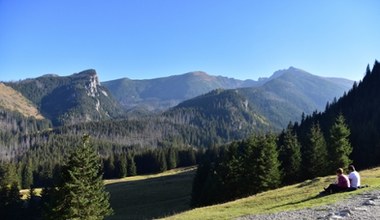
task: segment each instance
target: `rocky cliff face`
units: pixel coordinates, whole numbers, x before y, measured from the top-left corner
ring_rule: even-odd
[[[47,75],[34,79],[30,79],[14,83],[9,83],[9,85],[20,92],[36,104],[45,117],[49,118],[55,125],[70,124],[81,122],[107,119],[117,117],[123,113],[122,108],[113,98],[105,87],[101,86],[96,71],[92,69],[90,69],[65,77],[53,76]]]

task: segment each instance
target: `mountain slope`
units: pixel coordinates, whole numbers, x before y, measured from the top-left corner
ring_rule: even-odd
[[[174,106],[183,101],[208,92],[214,89],[220,88],[229,89],[241,87],[248,87],[258,85],[261,83],[251,80],[245,80],[245,81],[219,76],[212,76],[202,72],[190,72],[185,74],[160,78],[145,80],[133,80],[126,78],[110,81],[102,82],[126,109],[141,108],[152,111],[169,109],[167,108]]]
[[[195,116],[191,122],[196,125],[201,126],[207,122],[214,121],[219,124],[219,129],[232,131],[236,132],[235,137],[239,137],[240,135],[256,131],[260,132],[273,129],[278,130],[283,128],[291,121],[300,121],[302,113],[310,114],[315,110],[323,110],[327,102],[332,100],[336,97],[340,97],[347,90],[351,87],[351,81],[341,80],[336,81],[316,76],[301,70],[292,67],[286,70],[278,71],[261,86],[228,90],[216,90],[205,95],[201,96],[185,101],[177,106],[168,111],[175,118],[185,117],[183,112],[191,112]]]
[[[368,66],[366,75],[360,83],[355,83],[352,89],[345,95],[337,101],[334,102],[328,106],[325,112],[307,117],[299,127],[297,127],[297,133],[301,136],[306,136],[309,129],[312,123],[319,122],[322,129],[326,134],[336,118],[341,113],[345,118],[347,124],[351,131],[350,140],[353,147],[353,152],[350,156],[359,167],[367,167],[379,165],[380,151],[380,141],[379,137],[380,129],[380,98],[379,100],[380,88],[380,63],[376,61],[371,72]]]
[[[205,207],[195,209],[164,218],[165,219],[237,219],[244,216],[250,215],[255,215],[269,213],[276,213],[285,211],[296,210],[307,208],[317,208],[321,206],[328,205],[351,197],[363,193],[368,195],[368,191],[376,190],[380,190],[380,181],[378,177],[380,174],[380,168],[374,168],[369,170],[361,171],[360,172],[363,178],[362,184],[369,184],[371,187],[354,191],[342,193],[338,193],[323,197],[318,197],[319,192],[327,185],[335,181],[336,177],[332,176],[316,178],[312,180],[308,180],[300,183],[261,193],[245,198],[226,203]],[[298,216],[295,218],[286,218],[288,219],[317,219],[317,216],[302,216],[302,218]],[[329,208],[321,207],[320,212]],[[273,216],[270,218],[264,218],[267,219],[278,219]],[[255,219],[254,216],[248,219]],[[360,217],[360,214],[355,216]]]
[[[95,70],[88,70],[65,77],[61,77],[54,75],[47,75],[33,79],[29,79],[17,82],[7,83],[7,85],[17,90],[34,103],[46,118],[51,119],[54,125],[69,124],[86,121],[106,119],[116,117],[122,114],[122,109],[116,101],[112,97],[106,88],[100,85],[97,75]]]
[[[0,108],[1,108],[12,111],[16,111],[27,117],[34,117],[37,119],[43,119],[43,117],[33,103],[27,99],[21,94],[10,87],[7,86],[2,83],[0,83]]]

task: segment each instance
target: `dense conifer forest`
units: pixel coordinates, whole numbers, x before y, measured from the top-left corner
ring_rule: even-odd
[[[284,185],[331,174],[339,167],[345,168],[353,162],[359,168],[367,168],[380,165],[380,152],[378,135],[380,131],[379,122],[379,100],[377,96],[380,92],[376,85],[380,84],[380,65],[376,60],[372,72],[368,66],[365,76],[361,82],[355,83],[352,89],[341,98],[326,106],[325,112],[318,112],[302,118],[300,123],[289,123],[288,127],[279,135],[269,135],[253,136],[248,139],[236,142],[217,148],[208,149],[202,157],[198,169],[193,185],[192,206],[203,206],[232,200]]]

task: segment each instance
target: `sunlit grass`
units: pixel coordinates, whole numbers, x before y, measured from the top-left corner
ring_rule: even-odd
[[[166,218],[169,219],[232,219],[240,216],[256,214],[280,212],[281,211],[296,210],[311,207],[315,207],[330,204],[344,199],[356,194],[375,189],[380,189],[380,168],[375,168],[369,170],[361,171],[362,180],[362,184],[368,184],[370,187],[350,192],[340,193],[330,195],[322,197],[317,196],[322,189],[335,180],[335,176],[324,177],[306,181],[302,183],[284,187],[274,190],[262,193],[228,203],[195,209],[176,215]]]

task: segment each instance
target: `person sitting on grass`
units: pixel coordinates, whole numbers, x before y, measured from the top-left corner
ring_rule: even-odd
[[[359,173],[356,171],[354,166],[352,165],[351,164],[348,168],[349,172],[348,178],[350,182],[350,189],[354,190],[360,188],[361,184],[361,181]]]
[[[337,178],[337,182],[329,185],[327,188],[324,188],[326,193],[334,193],[338,192],[347,191],[350,187],[350,182],[347,176],[343,174],[343,170],[344,169],[340,168],[336,170]]]

